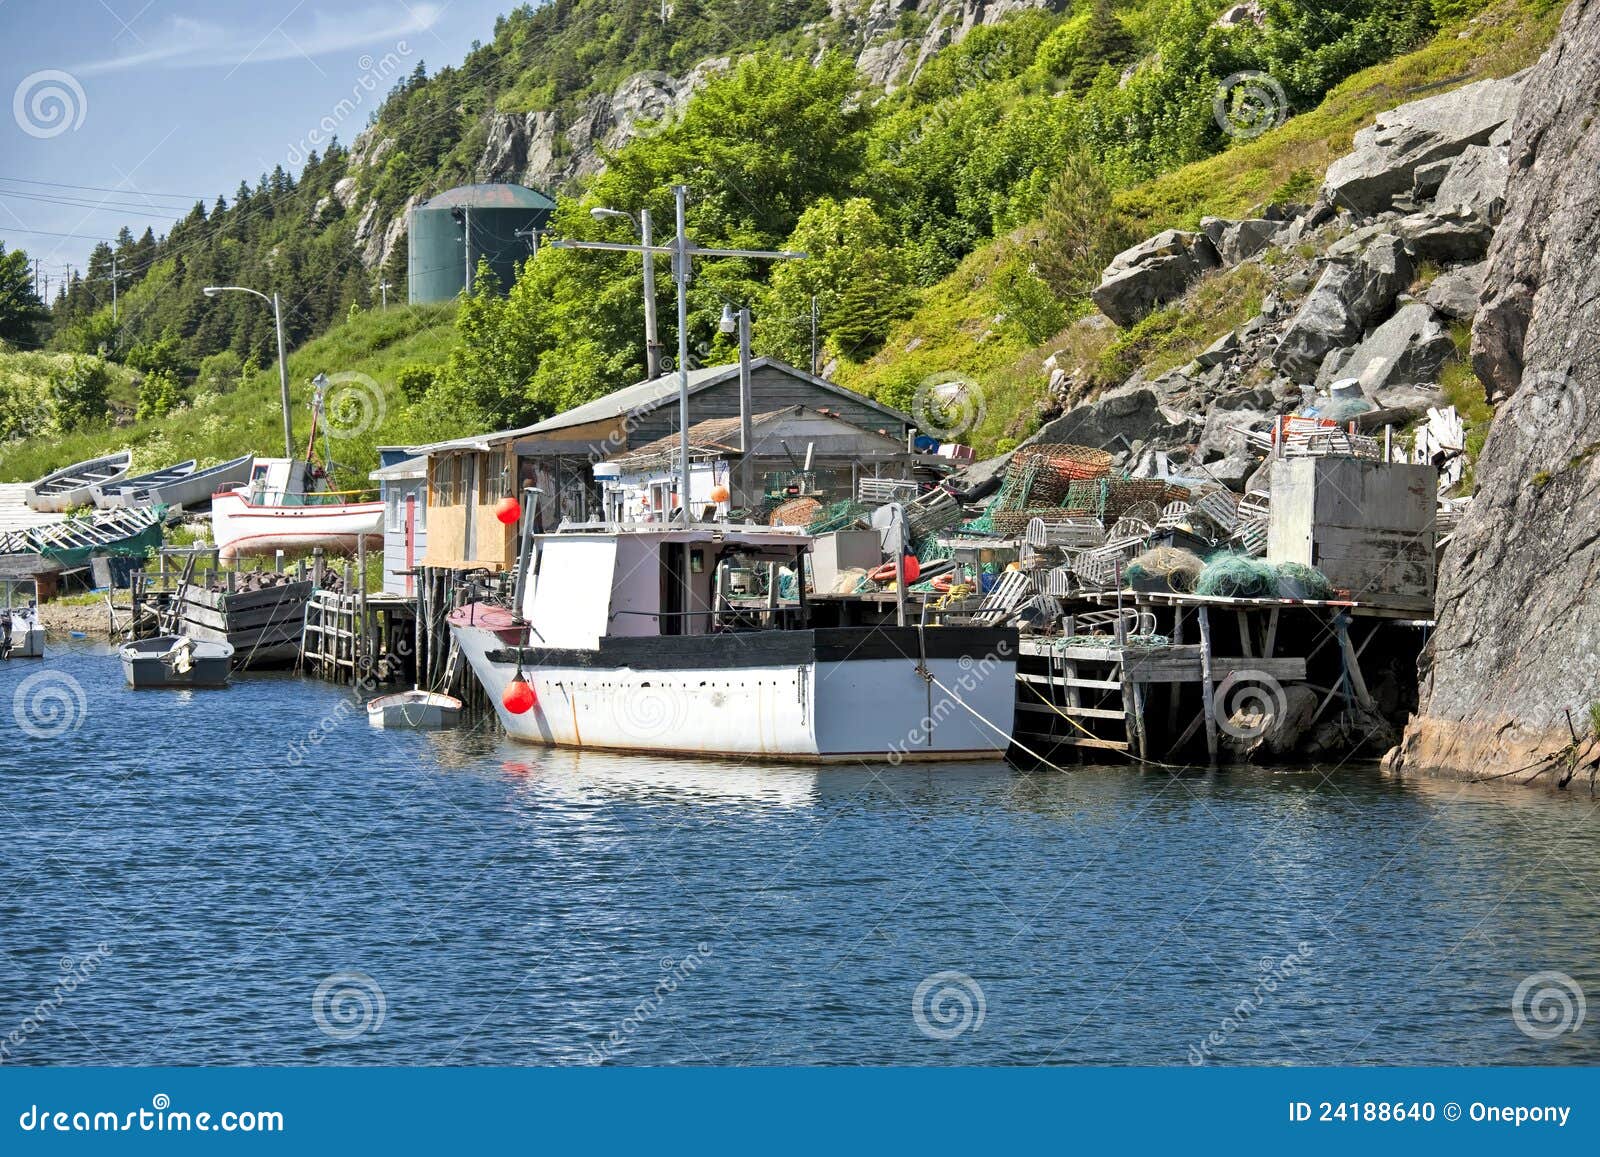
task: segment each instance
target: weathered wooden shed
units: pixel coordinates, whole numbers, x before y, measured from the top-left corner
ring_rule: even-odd
[[[601,491],[593,475],[593,465],[677,433],[679,380],[674,372],[632,385],[526,427],[412,447],[409,453],[427,458],[428,545],[422,564],[432,567],[508,569],[515,561],[516,528],[499,523],[493,509],[500,499],[534,485],[541,491],[533,516],[539,528],[605,517]],[[911,416],[776,359],[764,357],[751,361],[749,406],[752,416],[795,407],[837,418],[859,429],[903,444],[913,424]],[[692,424],[709,419],[738,419],[741,402],[738,364],[694,368],[688,375]]]

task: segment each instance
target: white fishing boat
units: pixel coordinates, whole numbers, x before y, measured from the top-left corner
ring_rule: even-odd
[[[24,495],[26,503],[31,509],[41,512],[60,513],[93,503],[92,487],[118,481],[126,475],[131,465],[131,451],[124,450],[114,454],[80,462],[64,467],[28,485]]]
[[[304,459],[255,458],[248,481],[239,486],[220,490],[211,496],[212,534],[223,558],[310,550],[319,546],[327,550],[352,554],[364,540],[371,547],[382,546],[383,502],[359,499],[356,492],[334,492],[323,489],[325,482]]]
[[[97,508],[134,505],[131,499],[134,495],[156,486],[192,475],[197,463],[194,458],[161,469],[136,476],[126,477],[113,481],[94,483],[90,488],[91,499]]]
[[[166,635],[127,643],[117,648],[127,684],[135,688],[181,688],[226,686],[230,677],[234,649],[229,643],[198,640],[186,635]]]
[[[36,589],[33,579],[6,578],[0,578],[0,583],[4,588],[3,604],[0,604],[0,659],[23,658],[43,658],[45,649],[45,631],[39,623],[36,605]],[[18,598],[18,588],[24,585],[34,589],[34,595],[23,600]]]
[[[375,727],[390,729],[435,729],[452,727],[457,723],[462,705],[459,699],[444,694],[413,689],[409,691],[378,697],[366,704],[369,724]]]
[[[806,601],[753,617],[723,596],[722,569],[777,562],[801,572],[810,537],[796,529],[720,524],[612,524],[564,528],[557,533],[531,536],[519,616],[507,608],[471,603],[450,615],[451,632],[512,738],[543,745],[801,762],[999,759],[1008,749],[1015,706],[1016,634],[1014,629],[970,626],[843,625],[841,604]]]

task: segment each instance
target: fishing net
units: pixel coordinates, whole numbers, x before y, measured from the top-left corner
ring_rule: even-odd
[[[1195,593],[1203,595],[1243,598],[1273,597],[1276,593],[1276,567],[1264,560],[1237,554],[1224,554],[1215,557],[1206,565],[1194,586]]]
[[[1124,576],[1131,583],[1165,584],[1168,589],[1177,592],[1191,591],[1205,568],[1205,562],[1193,552],[1179,548],[1162,546],[1156,547],[1137,556],[1125,567]]]
[[[849,500],[844,500],[819,509],[806,525],[808,533],[819,535],[850,528],[858,522],[866,520],[870,515],[873,508],[866,504]]]
[[[1296,562],[1285,562],[1277,565],[1277,587],[1279,595],[1286,598],[1319,600],[1328,599],[1333,595],[1334,589],[1327,577],[1314,568]]]

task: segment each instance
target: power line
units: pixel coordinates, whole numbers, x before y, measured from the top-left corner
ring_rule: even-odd
[[[117,188],[47,181],[38,179],[4,176],[0,176],[0,181],[12,182],[97,192],[104,192],[191,201],[204,201],[205,197],[183,194],[156,193],[129,187]]]
[[[187,214],[175,214],[163,211],[172,208],[168,206],[155,207],[108,201],[91,201],[78,199],[53,197],[0,188],[0,198],[19,198],[62,206],[88,209],[92,211],[106,211],[176,220],[181,220]]]
[[[117,239],[80,234],[28,229],[4,225],[0,225],[0,233],[6,232],[61,237],[79,240],[86,240],[112,243],[116,243]]]

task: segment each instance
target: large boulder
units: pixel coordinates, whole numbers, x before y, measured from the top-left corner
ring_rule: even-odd
[[[1434,194],[1435,209],[1459,208],[1483,218],[1492,225],[1498,223],[1503,213],[1505,193],[1509,169],[1507,150],[1504,146],[1475,146],[1467,148],[1452,164]]]
[[[1369,395],[1394,385],[1436,382],[1443,364],[1454,352],[1454,344],[1447,328],[1429,305],[1418,302],[1403,306],[1390,318],[1375,329],[1352,351],[1339,368],[1339,375],[1358,378]]]
[[[1487,266],[1485,261],[1448,270],[1438,276],[1423,294],[1423,300],[1444,315],[1457,320],[1470,320],[1476,313]]]
[[[1286,228],[1288,222],[1263,218],[1248,218],[1236,221],[1213,217],[1206,217],[1201,219],[1201,230],[1212,242],[1224,266],[1233,266],[1261,252]]]
[[[1137,440],[1159,441],[1165,444],[1183,443],[1193,440],[1194,423],[1176,420],[1164,409],[1156,392],[1148,387],[1116,391],[1080,405],[1044,425],[1028,442],[1071,443],[1110,450],[1124,449]]]
[[[1412,190],[1418,167],[1461,154],[1468,146],[1486,144],[1514,117],[1525,73],[1501,80],[1486,80],[1377,114],[1374,125],[1356,132],[1353,152],[1332,163],[1324,179],[1324,194],[1345,207],[1371,215],[1390,208],[1395,198]]]
[[[1437,625],[1424,652],[1419,707],[1390,763],[1404,770],[1564,786],[1576,775],[1594,787],[1594,732],[1588,705],[1600,700],[1600,587],[1595,529],[1600,523],[1600,455],[1593,453],[1600,392],[1600,297],[1596,293],[1596,237],[1600,235],[1600,47],[1600,0],[1572,0],[1559,32],[1530,76],[1512,135],[1505,214],[1489,254],[1482,307],[1472,335],[1475,369],[1491,392],[1502,399],[1475,467],[1476,494],[1442,560],[1436,606]]]
[[[1389,233],[1373,237],[1354,261],[1335,261],[1327,267],[1285,330],[1273,354],[1273,362],[1290,377],[1302,382],[1312,380],[1330,351],[1355,344],[1371,322],[1384,315],[1413,276],[1413,266],[1401,239]]]
[[[1487,217],[1462,205],[1436,206],[1435,211],[1410,214],[1393,223],[1393,230],[1407,241],[1413,254],[1420,259],[1438,262],[1459,262],[1479,259],[1486,253],[1493,234],[1493,229]]]
[[[1158,304],[1180,296],[1191,282],[1203,272],[1220,265],[1220,257],[1212,241],[1204,233],[1167,230],[1118,254],[1103,273],[1101,283],[1091,293],[1092,300],[1104,315],[1120,326],[1132,325]]]

